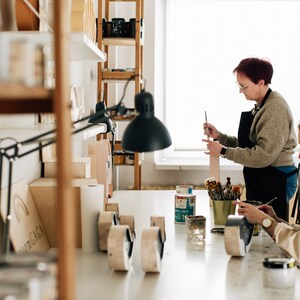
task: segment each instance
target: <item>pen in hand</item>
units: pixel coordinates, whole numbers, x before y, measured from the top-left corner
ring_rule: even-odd
[[[266,205],[271,205],[276,199],[277,201],[277,197],[274,197],[274,198],[267,202]]]

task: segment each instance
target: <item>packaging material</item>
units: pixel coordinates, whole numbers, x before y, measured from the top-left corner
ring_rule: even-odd
[[[35,252],[46,252],[50,250],[50,246],[47,237],[46,229],[43,224],[27,184],[24,179],[23,179],[11,185],[11,218],[9,234],[14,249],[16,253]],[[1,192],[1,218],[6,221],[8,188],[4,188]]]
[[[29,188],[35,203],[37,209],[39,214],[51,247],[56,248],[58,247],[57,240],[57,183],[56,179],[52,178],[40,178],[35,181],[29,185]],[[96,179],[81,179],[73,179],[74,193],[74,201],[76,221],[75,226],[75,230],[76,234],[75,239],[75,244],[77,248],[82,247],[81,217],[81,208],[80,191],[80,187],[84,185],[92,185],[97,183]]]
[[[103,204],[104,198],[104,186],[101,184],[95,184],[91,185],[85,185],[81,186],[81,220],[82,242],[82,252],[87,253],[94,252],[99,250],[98,243],[98,229],[97,225],[100,211],[104,210]]]
[[[88,144],[88,155],[91,159],[91,177],[97,179],[97,184],[104,184],[104,199],[107,203],[107,199],[112,196],[112,162],[111,147],[110,143],[108,139],[102,139],[98,141],[93,141]]]
[[[75,178],[91,178],[91,158],[89,157],[78,157],[80,158],[75,158],[72,160],[73,176]],[[44,162],[45,176],[47,178],[55,178],[57,175],[57,160],[53,159]]]

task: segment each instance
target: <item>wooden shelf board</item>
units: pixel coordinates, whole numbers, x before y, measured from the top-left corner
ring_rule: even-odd
[[[116,83],[129,80],[129,79],[133,79],[130,81],[133,83],[135,83],[135,81],[132,77],[136,75],[134,71],[119,72],[115,72],[109,71],[104,70],[103,72],[102,70],[102,77],[103,83]],[[143,80],[140,74],[140,78],[139,83],[142,84],[143,84]]]
[[[54,109],[53,104],[53,92],[42,87],[36,87],[30,88],[25,86],[19,85],[0,85],[0,113],[36,113],[53,112]]]
[[[109,38],[103,38],[102,43],[106,46],[135,46],[135,39],[133,38],[116,38],[113,37]]]
[[[105,71],[103,72],[102,73],[102,79],[105,80],[129,80],[133,75],[134,77],[135,73],[134,71],[130,72],[119,72]]]
[[[0,100],[0,113],[7,114],[17,114],[38,113],[46,113],[53,112],[54,108],[53,107],[53,101],[50,99],[39,99],[29,100],[13,99],[15,100],[9,99],[5,99],[7,100]]]
[[[3,99],[49,99],[53,92],[43,87],[29,87],[19,84],[0,84],[0,101]]]

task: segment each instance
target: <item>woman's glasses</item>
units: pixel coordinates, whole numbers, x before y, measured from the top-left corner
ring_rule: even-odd
[[[249,85],[249,83],[248,83],[244,85],[240,85],[236,80],[235,84],[236,83],[240,90],[240,91],[244,92],[245,90]]]

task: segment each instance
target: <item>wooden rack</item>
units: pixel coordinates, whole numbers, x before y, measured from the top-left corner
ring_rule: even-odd
[[[98,47],[104,51],[109,57],[110,47],[126,47],[131,46],[135,54],[135,67],[129,71],[125,70],[124,72],[112,71],[109,68],[108,57],[105,63],[99,63],[98,70],[98,95],[104,90],[104,100],[107,106],[111,100],[108,90],[109,84],[117,84],[128,80],[132,77],[135,87],[135,94],[139,93],[142,89],[143,85],[143,40],[141,36],[141,23],[144,19],[144,0],[99,0],[98,11],[98,29],[102,29],[103,24],[102,21],[102,16],[108,21],[110,20],[110,4],[113,2],[131,2],[135,3],[135,37],[103,37],[102,30],[98,30]],[[139,190],[141,189],[141,175],[142,169],[140,155],[139,153],[134,153],[134,164],[132,165],[134,168],[134,189]],[[120,121],[128,121],[128,119]],[[102,12],[104,7],[104,13]]]

